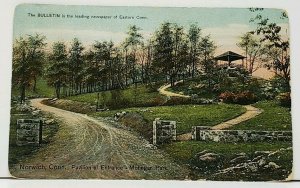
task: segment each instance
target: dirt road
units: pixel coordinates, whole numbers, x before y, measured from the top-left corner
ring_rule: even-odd
[[[52,142],[48,146],[44,147],[31,158],[20,162],[11,169],[11,174],[16,177],[33,178],[90,178],[113,179],[184,179],[188,173],[186,169],[173,162],[163,151],[151,149],[146,141],[133,133],[123,129],[117,128],[111,123],[104,120],[97,120],[82,114],[67,111],[41,104],[41,99],[35,99],[31,101],[33,106],[45,112],[52,113],[61,123],[60,127]]]

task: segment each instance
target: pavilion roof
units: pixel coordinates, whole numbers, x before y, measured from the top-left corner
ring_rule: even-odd
[[[214,58],[216,60],[226,61],[230,62],[243,59],[246,58],[246,57],[231,51],[228,51]]]

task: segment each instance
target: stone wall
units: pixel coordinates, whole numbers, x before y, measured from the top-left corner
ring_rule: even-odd
[[[265,141],[292,141],[292,131],[267,131],[245,130],[212,130],[206,127],[193,127],[192,130],[192,140],[205,141],[226,142],[246,142]]]
[[[172,140],[176,140],[176,121],[162,120],[161,120],[158,118],[156,118],[154,122],[153,120],[153,145],[161,144]]]

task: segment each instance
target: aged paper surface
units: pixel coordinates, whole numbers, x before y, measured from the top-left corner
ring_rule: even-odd
[[[19,178],[127,179],[213,180],[258,181],[285,180],[291,179],[293,162],[290,85],[289,23],[287,12],[278,9],[196,8],[113,7],[45,5],[22,4],[15,9],[14,30],[9,165],[12,176]]]

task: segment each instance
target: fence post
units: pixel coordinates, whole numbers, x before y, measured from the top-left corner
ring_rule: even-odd
[[[43,120],[40,120],[39,131],[39,145],[41,145],[42,141],[42,134],[43,130],[42,132],[43,127],[42,129],[43,125]]]
[[[156,120],[154,120],[153,123],[153,145],[156,145],[157,143],[157,136],[156,133],[157,135],[156,130]]]

